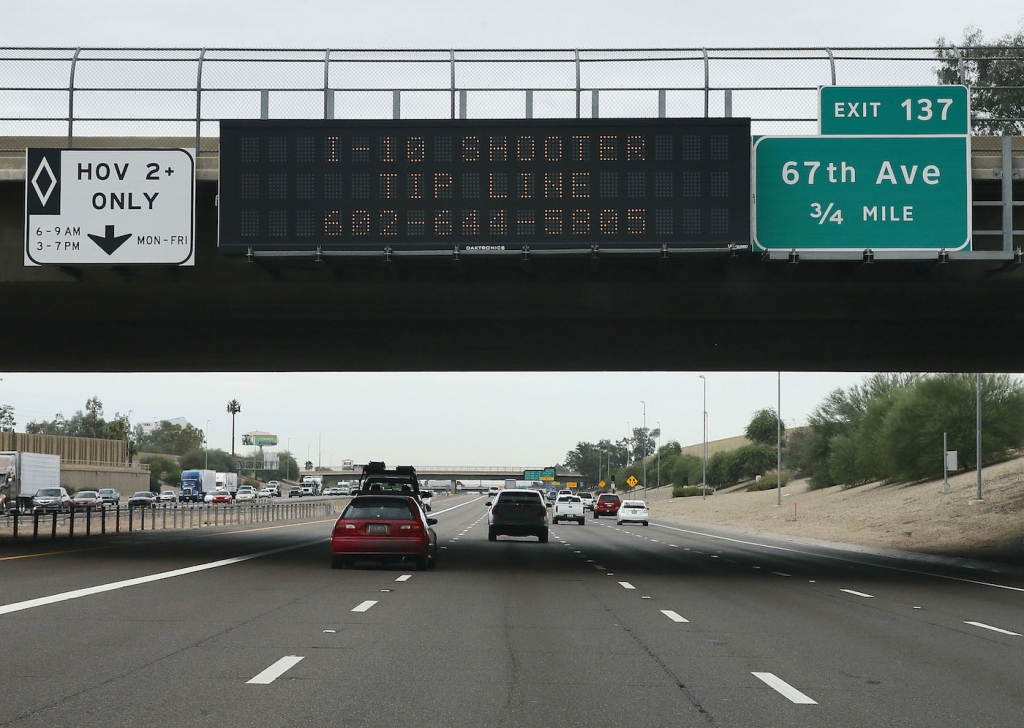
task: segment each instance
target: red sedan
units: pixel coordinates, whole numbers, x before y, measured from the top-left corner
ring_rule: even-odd
[[[74,510],[85,510],[87,509],[100,510],[104,507],[104,502],[97,491],[80,491],[74,495],[71,501],[71,508]]]
[[[412,559],[420,571],[435,565],[437,551],[436,535],[431,527],[437,523],[436,519],[427,517],[417,498],[398,495],[366,495],[354,497],[336,522],[331,539],[331,566],[336,569],[354,565],[355,558],[366,557],[386,563],[395,560]]]
[[[594,506],[593,514],[595,519],[603,516],[616,516],[621,506],[621,501],[618,495],[605,493],[599,496]]]
[[[204,501],[207,503],[219,504],[220,503],[231,503],[232,501],[231,494],[227,491],[213,491],[205,494]]]

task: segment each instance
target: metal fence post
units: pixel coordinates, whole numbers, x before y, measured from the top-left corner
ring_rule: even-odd
[[[324,119],[334,119],[334,94],[329,88],[329,75],[330,49],[325,50],[324,69]]]
[[[86,512],[86,537],[91,536],[91,515],[92,511],[91,507],[87,507]]]
[[[260,93],[261,104],[260,119],[265,120],[269,119],[269,89],[262,89]]]
[[[55,510],[53,513],[51,532],[51,540],[54,540],[56,537],[58,517],[58,512]]]
[[[401,89],[394,89],[392,93],[393,97],[393,119],[401,119]]]
[[[128,509],[128,531],[130,534],[133,530],[134,525],[133,520],[133,510],[130,506]]]
[[[456,117],[456,102],[455,98],[456,94],[456,80],[455,59],[454,48],[449,51],[450,74],[451,80],[451,91],[450,95],[451,105],[451,117],[454,121]]]
[[[117,502],[116,509],[115,533],[120,533],[120,506]]]
[[[667,108],[667,93],[666,89],[659,89],[658,94],[659,118],[666,118]]]
[[[13,516],[14,520],[13,525],[13,538],[16,542],[18,537],[20,511],[16,511]]]
[[[576,119],[580,118],[581,114],[581,74],[579,53],[579,49],[574,49],[575,73]]]
[[[706,48],[702,48],[704,64],[704,116],[706,119],[709,115],[709,94],[710,90],[709,81],[709,56]]]
[[[74,519],[75,511],[72,507],[69,512],[69,538],[72,539],[74,538]]]
[[[198,60],[196,95],[196,127],[195,140],[196,156],[198,157],[200,153],[201,127],[201,101],[202,77],[203,65],[205,57],[206,49],[202,47]]]
[[[533,92],[532,88],[525,91],[525,118],[529,119],[533,119]]]
[[[732,118],[732,103],[733,89],[724,89],[724,118]]]
[[[599,89],[593,89],[591,93],[592,93],[592,102],[591,117],[597,119],[595,118],[599,118]]]
[[[77,62],[82,48],[76,48],[72,59],[69,82],[69,99],[68,122],[68,149],[73,148],[73,132],[74,110],[74,85],[75,74]]]
[[[39,517],[39,513],[34,511],[33,516],[33,534],[32,541],[38,541]]]

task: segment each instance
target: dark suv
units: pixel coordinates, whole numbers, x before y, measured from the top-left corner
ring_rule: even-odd
[[[422,503],[420,496],[420,488],[415,468],[411,466],[397,466],[392,469],[388,469],[383,461],[372,461],[363,467],[358,489],[359,495],[377,494],[388,495],[401,495],[412,496]]]
[[[621,505],[621,501],[618,495],[605,493],[600,495],[595,503],[593,513],[595,520],[603,515],[608,516],[616,516]]]
[[[548,543],[548,510],[540,494],[536,491],[515,489],[517,490],[501,490],[494,499],[486,502],[490,509],[488,515],[488,541],[495,541],[498,535],[519,536],[537,536],[541,543]]]

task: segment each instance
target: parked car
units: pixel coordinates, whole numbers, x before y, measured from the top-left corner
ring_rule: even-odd
[[[602,515],[607,516],[615,516],[621,505],[621,500],[618,495],[605,493],[599,496],[595,505],[593,514],[595,519],[600,518]]]
[[[627,522],[639,522],[644,526],[648,526],[649,510],[644,500],[624,500],[616,515],[616,521],[617,525],[621,525]]]
[[[149,491],[140,491],[135,493],[128,499],[127,504],[128,508],[144,508],[153,506],[157,501],[157,495]]]
[[[593,511],[595,502],[594,494],[591,492],[584,491],[577,494],[583,502],[586,510]]]
[[[105,504],[110,505],[118,505],[120,500],[120,494],[115,488],[103,488],[98,490],[98,494]]]
[[[235,495],[235,499],[239,502],[254,501],[257,497],[257,490],[252,486],[247,485],[245,486],[240,486]]]
[[[69,512],[72,508],[70,495],[64,487],[53,487],[51,488],[40,488],[32,499],[32,506],[33,512],[47,512],[52,511]]]
[[[80,491],[71,499],[71,509],[78,510],[94,509],[101,510],[104,506],[104,502],[97,491],[86,490]]]
[[[160,503],[173,503],[177,501],[178,497],[177,493],[174,490],[166,489],[161,491],[156,500]]]
[[[517,536],[536,536],[542,544],[548,542],[548,516],[547,507],[539,493],[532,490],[518,490],[502,490],[493,501],[486,501],[489,507],[488,518],[488,541],[495,541],[498,535]]]
[[[219,489],[207,493],[204,497],[204,502],[216,504],[231,503],[232,500],[231,493],[226,490]]]
[[[368,494],[356,497],[347,506],[335,524],[331,539],[331,567],[337,569],[353,565],[356,558],[372,558],[386,563],[393,560],[411,559],[421,571],[435,565],[437,553],[436,535],[432,527],[437,523],[436,519],[427,517],[419,501],[414,496]]]

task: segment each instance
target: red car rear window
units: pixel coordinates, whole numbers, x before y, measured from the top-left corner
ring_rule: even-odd
[[[605,494],[600,496],[599,500],[604,501],[617,502],[621,499],[616,495]]]
[[[374,497],[357,497],[349,505],[341,515],[341,519],[376,519],[399,520],[411,520],[417,518],[407,500],[402,498]]]

